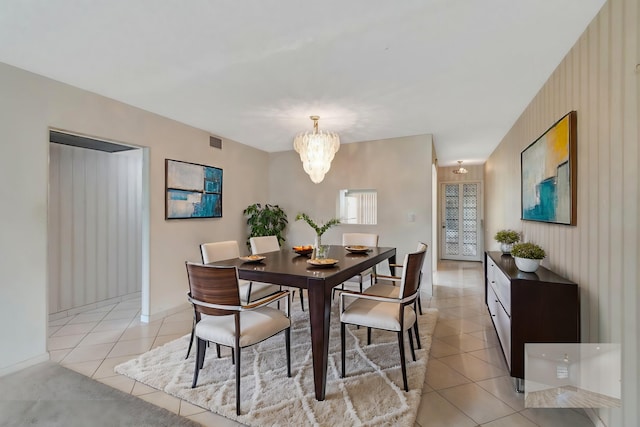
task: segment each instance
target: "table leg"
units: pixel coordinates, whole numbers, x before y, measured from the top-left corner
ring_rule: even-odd
[[[395,253],[389,258],[388,259],[389,267],[391,276],[395,276],[395,267],[392,266],[392,264],[396,264],[396,255]]]
[[[315,393],[317,401],[323,401],[325,397],[328,357],[331,304],[331,289],[325,290],[324,282],[310,278],[307,282],[308,284],[308,301],[311,331],[312,351]]]

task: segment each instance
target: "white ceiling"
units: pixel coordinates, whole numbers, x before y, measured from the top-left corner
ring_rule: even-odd
[[[466,164],[483,163],[603,5],[604,0],[325,0],[313,2],[297,0],[107,0],[0,0],[0,61],[124,102],[268,152],[291,150],[294,134],[313,128],[309,115],[320,115],[320,129],[339,132],[343,143],[433,133],[440,166],[464,160]]]

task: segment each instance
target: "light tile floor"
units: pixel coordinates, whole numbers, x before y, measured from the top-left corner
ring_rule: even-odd
[[[484,302],[483,271],[480,263],[446,261],[439,263],[432,297],[422,296],[423,307],[435,307],[439,309],[439,319],[434,334],[421,405],[419,409],[415,427],[444,426],[448,427],[469,426],[497,427],[504,426],[560,426],[565,427],[593,425],[581,409],[528,409],[524,407],[524,395],[515,392]],[[239,426],[237,423],[113,372],[114,366],[190,332],[193,312],[189,309],[148,324],[140,323],[140,299],[133,299],[49,322],[49,339],[48,346],[52,359],[69,368],[207,426]]]

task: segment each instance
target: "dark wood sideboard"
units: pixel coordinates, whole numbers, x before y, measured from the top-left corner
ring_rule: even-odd
[[[500,342],[511,376],[517,379],[516,389],[521,392],[525,371],[525,343],[580,343],[580,306],[578,285],[541,266],[535,273],[526,273],[518,270],[512,257],[498,252],[485,252],[485,300]]]

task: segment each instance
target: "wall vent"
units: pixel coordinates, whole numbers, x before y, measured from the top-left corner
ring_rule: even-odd
[[[210,137],[210,146],[215,148],[222,149],[222,139],[217,137],[211,136]]]

